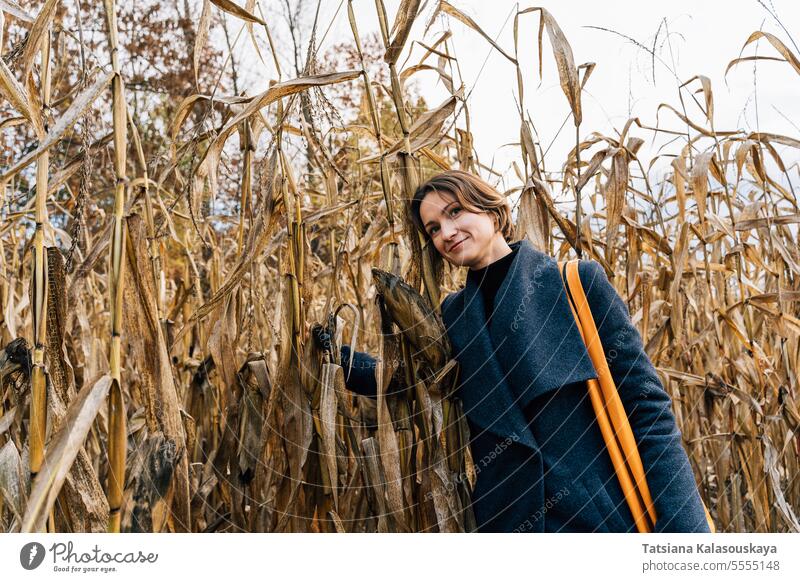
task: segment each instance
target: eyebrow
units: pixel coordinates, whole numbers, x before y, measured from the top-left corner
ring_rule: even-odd
[[[458,203],[458,200],[453,200],[444,207],[443,211],[445,211],[452,205]],[[432,220],[427,222],[424,226],[427,229],[428,226],[433,223],[438,222],[434,220]]]

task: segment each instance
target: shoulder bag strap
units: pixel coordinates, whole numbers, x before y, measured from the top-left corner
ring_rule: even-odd
[[[582,286],[578,270],[578,259],[567,262],[559,262],[559,269],[567,291],[571,309],[598,376],[598,380],[592,379],[588,381],[590,397],[608,450],[627,501],[640,532],[651,532],[656,521],[656,513],[635,439],[625,410],[610,372],[592,314]],[[704,502],[702,503],[711,533],[716,533],[716,527]],[[643,507],[648,509],[644,514]]]
[[[632,431],[606,362],[603,350],[577,271],[578,261],[574,260],[565,263],[559,263],[561,276],[564,282],[572,313],[599,378],[586,380],[591,403],[595,412],[600,430],[624,495],[639,533],[651,532],[656,520],[656,516]],[[630,463],[634,457],[639,462]]]

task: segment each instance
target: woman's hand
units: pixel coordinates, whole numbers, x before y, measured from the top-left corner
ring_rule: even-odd
[[[321,350],[327,352],[331,352],[332,345],[331,336],[323,326],[319,324],[314,324],[311,329],[311,335],[316,346]]]

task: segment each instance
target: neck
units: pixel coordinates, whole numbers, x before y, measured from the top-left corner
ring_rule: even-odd
[[[470,265],[470,270],[478,270],[486,267],[490,264],[511,253],[512,250],[502,235],[494,238],[481,258],[476,264]]]

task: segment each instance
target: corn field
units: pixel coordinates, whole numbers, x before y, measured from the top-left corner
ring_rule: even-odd
[[[132,48],[120,35],[121,4],[0,0],[0,124],[4,146],[0,170],[0,530],[8,532],[458,532],[467,529],[466,508],[475,472],[463,410],[450,395],[459,372],[437,312],[442,299],[462,285],[465,270],[445,267],[442,283],[404,209],[419,184],[440,170],[463,168],[499,185],[499,176],[477,157],[453,34],[465,34],[501,55],[517,73],[507,79],[519,102],[541,79],[558,80],[570,113],[565,129],[575,136],[558,167],[544,167],[546,142],[528,116],[520,112],[514,176],[502,189],[514,206],[517,231],[558,261],[579,256],[599,261],[624,299],[669,395],[704,500],[720,532],[798,532],[800,503],[800,318],[800,263],[797,152],[800,136],[716,128],[713,87],[706,76],[678,77],[650,123],[633,118],[608,136],[583,123],[581,102],[595,63],[577,63],[555,8],[521,7],[513,15],[513,40],[494,38],[454,3],[402,0],[395,15],[376,0],[377,50],[368,50],[351,0],[342,0],[335,17],[348,23],[351,67],[331,69],[315,50],[328,24],[314,19],[303,65],[293,74],[281,69],[277,28],[260,1],[203,0],[186,26],[191,45],[183,55],[187,90],[160,95],[160,108],[136,97],[140,81],[129,76]],[[346,344],[378,356],[376,400],[346,390],[343,363],[317,347],[308,333],[315,323],[331,329],[334,345]],[[787,82],[800,89],[800,53],[788,37],[756,30],[730,62],[730,69],[779,60]],[[251,43],[253,61],[271,80],[265,91],[248,95],[231,80],[231,45]],[[423,106],[407,87],[419,74],[434,75],[451,95],[441,103]],[[672,161],[668,171],[656,177],[639,153],[652,136],[672,138],[658,156]],[[442,34],[411,35],[412,25],[425,18],[464,25]],[[539,71],[522,68],[519,54],[537,49]],[[234,24],[226,49],[216,49],[222,21]],[[342,94],[355,100],[352,118],[336,108]],[[520,25],[538,23],[538,38],[523,38]],[[557,66],[542,67],[544,50]]]

